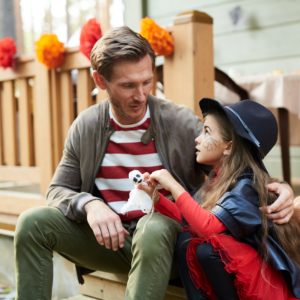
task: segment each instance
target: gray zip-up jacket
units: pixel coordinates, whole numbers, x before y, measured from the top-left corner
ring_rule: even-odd
[[[113,132],[109,120],[109,103],[106,101],[102,103],[94,105],[80,113],[70,128],[66,142],[62,158],[56,170],[47,193],[47,200],[49,205],[60,209],[65,216],[72,220],[79,222],[86,221],[86,214],[83,206],[90,201],[99,198],[93,195],[93,191],[96,175],[103,159],[110,136]],[[154,139],[157,151],[164,167],[169,170],[174,177],[185,187],[188,192],[192,193],[197,191],[202,183],[204,178],[204,174],[200,165],[196,163],[195,156],[195,144],[194,140],[202,128],[202,124],[197,116],[190,109],[176,105],[168,101],[149,96],[148,103],[150,110],[151,120],[151,124],[145,133],[142,138],[142,142],[146,144]]]

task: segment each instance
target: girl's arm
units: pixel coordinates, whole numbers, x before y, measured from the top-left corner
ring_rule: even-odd
[[[205,236],[222,232],[226,230],[226,228],[211,212],[204,209],[188,194],[185,190],[174,178],[168,171],[163,169],[158,171],[153,172],[150,176],[150,179],[154,181],[159,183],[164,189],[170,191],[176,203],[176,205],[182,215],[188,223],[194,232],[201,236]],[[166,201],[170,202],[170,200],[163,200],[166,206]],[[158,202],[162,201],[162,197],[161,195]]]
[[[162,214],[174,219],[180,223],[182,222],[182,217],[180,212],[178,208],[173,201],[172,201],[164,196],[160,193],[158,191],[157,181],[154,180],[150,178],[150,174],[147,172],[143,174],[143,180],[148,184],[145,184],[141,183],[137,185],[137,188],[142,190],[148,194],[151,198],[153,202],[155,210],[156,211],[160,212]]]
[[[182,217],[181,213],[179,209],[174,202],[167,198],[163,195],[160,192],[158,201],[155,204],[155,210],[162,214],[174,219],[180,223],[182,222]]]
[[[195,233],[200,236],[207,236],[223,232],[227,229],[222,222],[211,212],[201,207],[201,205],[196,202],[191,196],[191,195],[185,192],[179,196],[176,200],[176,204],[183,216],[190,226]]]

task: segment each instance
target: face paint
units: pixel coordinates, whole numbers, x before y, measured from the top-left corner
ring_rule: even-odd
[[[218,123],[215,117],[209,114],[205,119],[204,126],[202,131],[200,135],[195,139],[196,145],[196,161],[199,163],[213,166],[217,166],[220,162],[224,155],[224,151],[229,143],[223,140],[220,128]]]
[[[203,141],[203,147],[206,151],[210,152],[216,150],[218,147],[220,143],[220,141],[218,141],[212,137],[208,137],[207,139]]]

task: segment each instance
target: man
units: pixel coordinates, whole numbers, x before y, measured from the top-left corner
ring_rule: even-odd
[[[109,101],[91,107],[81,113],[71,126],[66,142],[62,159],[56,170],[47,194],[49,206],[30,210],[21,215],[17,225],[15,243],[17,283],[17,299],[51,299],[52,277],[52,255],[54,250],[77,265],[84,268],[129,274],[125,299],[163,299],[171,271],[176,236],[181,227],[175,221],[154,212],[150,220],[140,211],[133,211],[125,215],[120,215],[120,210],[128,198],[130,187],[127,177],[130,170],[137,169],[143,172],[150,172],[165,167],[190,192],[197,190],[205,175],[194,159],[194,140],[202,126],[198,119],[190,110],[156,98],[149,95],[152,87],[154,60],[154,53],[146,40],[126,27],[120,27],[109,32],[96,43],[91,54],[94,80],[98,87],[107,90]],[[291,205],[292,192],[284,185],[278,185],[283,191],[277,203],[280,208],[280,219],[289,217],[292,212]],[[147,229],[143,231],[146,221]]]

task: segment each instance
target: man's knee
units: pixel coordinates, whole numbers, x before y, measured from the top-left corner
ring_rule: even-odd
[[[142,252],[144,256],[145,255],[149,254],[150,259],[156,252],[159,256],[164,250],[174,251],[176,240],[177,235],[180,229],[180,225],[178,223],[171,219],[162,215],[154,213],[153,215],[148,215],[144,217],[138,222],[136,230],[133,239],[133,246],[138,248],[140,253]]]
[[[15,243],[17,246],[20,242],[21,245],[29,239],[33,237],[37,237],[38,234],[42,234],[44,226],[47,222],[47,219],[51,218],[51,215],[53,208],[47,207],[41,207],[37,208],[34,208],[27,210],[20,215],[17,222],[15,234]]]

